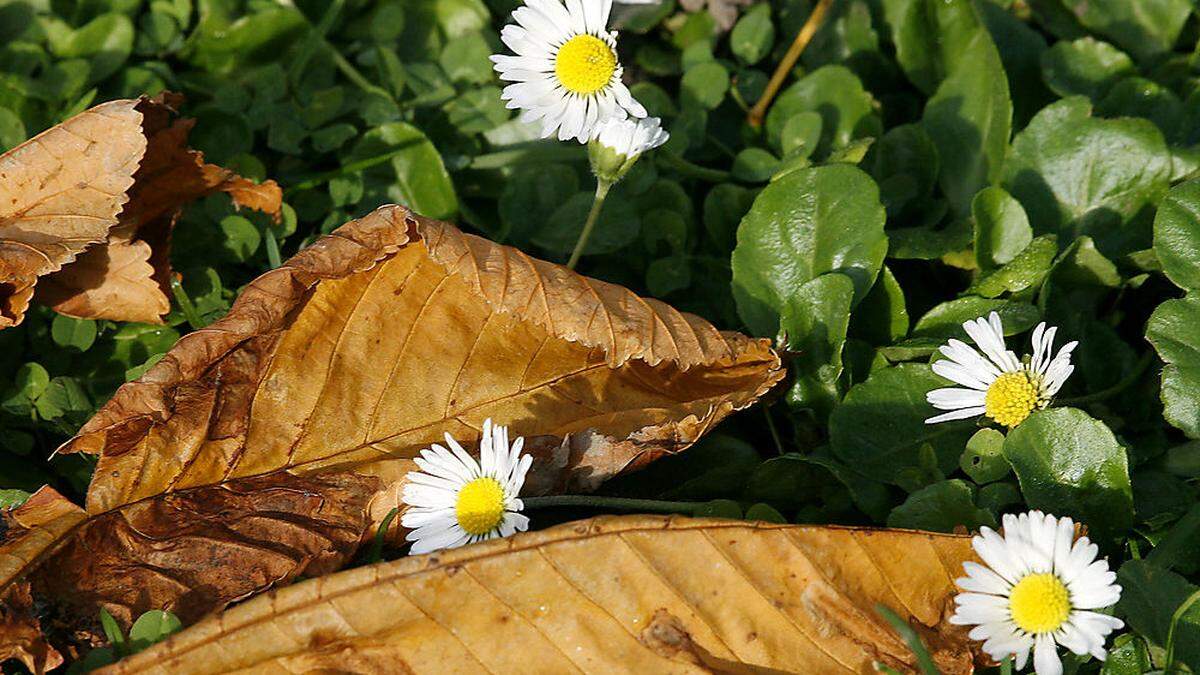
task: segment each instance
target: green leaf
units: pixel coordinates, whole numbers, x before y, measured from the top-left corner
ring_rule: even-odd
[[[527,244],[532,236],[544,227],[556,210],[579,191],[579,180],[575,171],[560,165],[519,167],[505,184],[498,203],[499,214],[507,236],[497,236],[497,240],[509,239],[518,246]]]
[[[993,298],[1006,292],[1017,293],[1038,286],[1050,270],[1058,251],[1056,238],[1052,235],[1045,235],[1032,240],[1029,245],[1007,264],[979,279],[968,291],[984,297]]]
[[[1165,275],[1179,287],[1190,290],[1200,288],[1200,180],[1192,180],[1172,188],[1160,204],[1153,225],[1154,249]]]
[[[794,115],[785,122],[781,132],[780,143],[783,154],[790,159],[802,157],[807,158],[813,153],[820,142],[823,129],[824,121],[820,113],[813,111],[803,111]]]
[[[730,77],[728,71],[719,63],[715,61],[708,61],[689,68],[685,73],[680,83],[680,98],[684,105],[697,106],[710,110],[717,108],[724,99],[730,84]]]
[[[1058,408],[1035,412],[1009,433],[1004,445],[1004,452],[1014,469],[1029,507],[1072,517],[1086,524],[1102,541],[1124,532],[1133,524],[1132,490],[1126,453],[1111,431],[1104,423],[1089,416],[1083,411],[1071,408]]]
[[[0,510],[12,509],[17,507],[24,503],[31,495],[31,493],[23,490],[15,489],[0,489]]]
[[[835,408],[830,418],[831,449],[839,459],[871,478],[886,483],[895,483],[903,470],[921,467],[921,447],[927,443],[933,449],[938,469],[947,474],[955,468],[972,426],[970,422],[955,422],[929,425],[924,422],[937,411],[925,401],[925,395],[932,389],[947,386],[947,381],[933,373],[929,366],[922,364],[902,364],[874,371],[866,381],[851,388],[840,405]]]
[[[1183,140],[1187,114],[1183,103],[1177,95],[1169,89],[1151,80],[1140,77],[1128,77],[1115,84],[1104,98],[1096,103],[1096,114],[1105,117],[1143,117],[1154,123],[1160,130],[1168,142],[1173,144]]]
[[[989,187],[980,191],[972,201],[972,211],[974,218],[974,249],[976,262],[980,268],[985,270],[1008,263],[1031,243],[1033,235],[1026,213],[1018,201],[1000,187]]]
[[[448,77],[455,83],[478,84],[485,84],[492,81],[493,73],[492,64],[489,58],[493,51],[482,33],[468,33],[448,41],[442,51],[439,62]]]
[[[805,112],[818,112],[823,120],[821,137],[813,155],[821,159],[834,149],[843,147],[856,137],[879,137],[882,133],[880,120],[875,112],[874,101],[855,74],[843,65],[828,65],[809,73],[786,89],[779,95],[768,113],[765,126],[768,140],[777,151],[782,149],[782,136],[785,125],[795,115]]]
[[[774,335],[786,300],[797,288],[825,272],[842,272],[854,282],[856,302],[864,296],[873,283],[887,250],[887,239],[883,232],[885,216],[874,182],[859,169],[846,165],[833,165],[795,171],[772,183],[760,193],[738,229],[738,242],[732,256],[733,290],[740,316],[755,334]]]
[[[1173,47],[1188,17],[1195,8],[1192,0],[1094,0],[1076,5],[1074,10],[1079,22],[1085,27],[1095,32],[1108,37],[1139,59],[1146,59],[1168,51]]]
[[[771,16],[771,6],[767,2],[752,7],[742,15],[730,33],[730,47],[734,54],[745,64],[754,65],[764,58],[770,51],[775,41],[775,28]]]
[[[737,179],[749,183],[766,183],[780,166],[780,160],[768,151],[761,148],[749,147],[738,153],[734,160],[731,170],[732,175]]]
[[[4,107],[0,107],[0,153],[17,145],[22,142],[27,138],[27,134],[24,124],[19,116],[15,112]]]
[[[615,252],[636,240],[640,231],[640,217],[634,205],[620,193],[619,188],[614,190],[604,204],[585,249],[585,255],[595,255]],[[565,255],[572,251],[581,233],[595,196],[589,192],[579,192],[562,204],[550,217],[545,227],[533,237],[533,243],[546,250],[556,254]]]
[[[908,206],[921,203],[930,198],[937,183],[940,161],[936,146],[923,126],[915,124],[904,124],[889,129],[872,148],[873,161],[870,171],[879,186],[881,197],[889,215],[896,215]]]
[[[127,16],[116,12],[99,15],[80,28],[55,40],[54,32],[50,34],[50,46],[56,56],[63,59],[82,58],[89,61],[88,85],[97,83],[116,72],[132,54],[135,33],[133,24]]]
[[[1102,253],[1112,256],[1147,247],[1150,243],[1148,211],[1167,191],[1171,174],[1171,158],[1160,131],[1148,121],[1137,119],[1106,120],[1093,118],[1088,100],[1075,96],[1045,107],[1015,139],[1004,173],[1004,187],[1023,204],[1036,234],[1057,233],[1064,242],[1084,234],[1091,236]]]
[[[1186,514],[1176,522],[1147,557],[1147,561],[1164,568],[1191,575],[1200,570],[1200,550],[1195,543],[1200,540],[1200,504],[1192,504]],[[1194,495],[1189,491],[1186,497],[1194,499]]]
[[[1003,451],[1005,436],[998,429],[984,428],[976,432],[968,441],[960,460],[960,468],[976,483],[981,485],[1002,479],[1010,473],[1011,467]]]
[[[952,212],[959,216],[969,215],[973,198],[978,189],[998,181],[1008,147],[1013,111],[1006,74],[995,45],[968,0],[953,0],[937,3],[954,10],[958,22],[974,25],[946,77],[926,104],[922,122],[937,147],[941,162],[939,182],[950,203]]]
[[[788,522],[786,518],[778,511],[769,505],[762,503],[756,503],[747,508],[743,519],[748,520],[762,521],[770,523],[783,524]]]
[[[134,653],[143,650],[165,639],[170,635],[182,629],[182,622],[173,614],[163,610],[151,610],[142,614],[133,624],[129,633],[130,650]]]
[[[785,336],[788,350],[797,353],[794,363],[795,381],[787,397],[792,407],[814,409],[823,420],[838,399],[838,384],[842,371],[842,349],[845,342],[855,286],[849,276],[830,272],[807,282],[786,300],[781,312],[780,329]]]
[[[1162,371],[1161,399],[1164,406],[1163,416],[1171,424],[1182,431],[1190,438],[1200,438],[1200,296],[1165,301],[1156,308],[1147,325],[1146,336],[1166,365]]]
[[[221,219],[220,228],[224,236],[222,245],[235,261],[244,262],[250,259],[257,251],[261,243],[262,236],[258,228],[247,218],[237,215],[230,215]]]
[[[1048,87],[1061,97],[1083,95],[1095,101],[1104,96],[1117,81],[1129,75],[1136,74],[1135,66],[1128,56],[1110,44],[1090,37],[1086,37],[1073,41],[1062,41],[1055,44],[1041,56],[1042,76]]]
[[[710,239],[721,250],[732,250],[736,244],[737,226],[752,206],[756,195],[756,191],[730,183],[722,183],[713,187],[706,196],[703,205],[703,224]]]
[[[910,322],[903,290],[888,267],[884,266],[874,285],[858,307],[851,318],[851,333],[878,345],[890,344],[908,334]]]
[[[1032,328],[1040,319],[1040,313],[1037,308],[1026,303],[1004,300],[983,298],[976,296],[966,296],[937,305],[919,319],[912,332],[913,337],[969,339],[961,326],[966,321],[985,316],[994,311],[1000,315],[1003,325],[1005,335],[1014,335]]]
[[[56,315],[52,323],[51,336],[54,342],[59,346],[81,352],[85,351],[91,347],[95,340],[98,332],[96,321],[85,319],[78,319],[62,315]]]
[[[1142,675],[1152,669],[1151,658],[1144,641],[1139,636],[1131,634],[1125,634],[1114,638],[1112,647],[1108,651],[1106,659],[1101,669],[1101,675]]]
[[[888,527],[940,532],[953,532],[960,526],[975,532],[983,525],[995,527],[995,520],[989,512],[976,506],[974,488],[962,480],[953,479],[941,481],[910,494],[904,503],[896,507],[887,518]]]
[[[961,62],[982,30],[982,25],[969,2],[958,0],[943,2],[939,0],[883,0],[885,18],[891,26],[897,61],[908,77],[919,89],[928,94],[934,92],[938,86]]]
[[[1117,574],[1117,582],[1122,588],[1121,599],[1117,605],[1117,610],[1131,628],[1162,648],[1172,643],[1174,657],[1194,671],[1200,668],[1200,602],[1195,602],[1200,588],[1190,583],[1182,576],[1159,567],[1146,560],[1131,560],[1122,564]],[[1178,672],[1169,666],[1165,672]]]
[[[357,161],[391,154],[387,197],[426,217],[444,219],[453,217],[458,211],[458,200],[454,186],[437,150],[431,141],[417,128],[404,122],[391,122],[380,126],[366,133],[355,146],[348,161]]]

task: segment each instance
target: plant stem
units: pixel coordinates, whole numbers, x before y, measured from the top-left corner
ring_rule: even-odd
[[[1200,601],[1200,591],[1197,591],[1188,597],[1175,611],[1172,616],[1165,647],[1165,655],[1164,662],[1166,666],[1165,672],[1172,673],[1177,671],[1172,670],[1175,660],[1175,641],[1176,627],[1183,615],[1198,601]]]
[[[780,456],[786,454],[783,445],[782,440],[770,411],[769,407],[764,405],[762,408],[771,436],[776,447],[777,451]]]
[[[674,170],[684,176],[715,183],[725,182],[729,180],[731,176],[729,172],[700,166],[668,152],[662,152],[655,155],[658,163]]]
[[[1131,373],[1112,386],[1098,392],[1078,397],[1059,399],[1059,403],[1067,405],[1078,405],[1095,402],[1112,397],[1136,383],[1154,360],[1154,352],[1146,351],[1138,362]]]
[[[702,502],[671,501],[586,495],[554,495],[548,496],[522,498],[523,505],[528,508],[564,507],[562,506],[599,508],[628,511],[637,511],[657,513],[676,513],[693,514],[706,503]]]
[[[594,201],[579,237],[567,263],[567,268],[574,269],[585,249],[612,184],[611,182],[597,178],[597,186]]]
[[[748,123],[756,129],[761,126],[768,108],[800,56],[824,21],[834,0],[819,0],[775,71],[762,95],[748,114]]]
[[[315,188],[336,177],[356,173],[388,161],[419,143],[418,139],[402,143],[383,154],[349,163],[339,168],[318,175],[284,189],[285,197],[304,190]]]

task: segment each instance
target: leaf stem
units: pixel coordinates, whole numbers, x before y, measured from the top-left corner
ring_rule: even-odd
[[[674,170],[684,176],[715,183],[727,182],[732,175],[728,172],[700,166],[668,152],[661,152],[656,155],[658,163]]]
[[[284,191],[285,197],[300,191],[314,188],[334,178],[344,175],[356,173],[388,161],[410,148],[418,144],[420,140],[413,140],[402,143],[385,153],[353,162],[312,177],[300,183],[287,187]]]
[[[747,116],[749,124],[756,128],[761,126],[767,110],[800,56],[824,21],[834,0],[819,0],[783,58],[775,70],[765,90]]]
[[[769,406],[764,405],[762,408],[766,422],[777,451],[780,456],[786,454],[783,445],[782,440],[770,411]]]
[[[574,269],[585,249],[612,184],[611,182],[598,178],[594,201],[581,232],[566,266],[570,269]]]
[[[586,507],[630,511],[636,511],[658,513],[676,513],[695,514],[706,502],[671,501],[587,495],[552,495],[546,496],[523,497],[522,502],[526,508],[569,507]]]
[[[1129,375],[1112,386],[1098,392],[1078,397],[1058,399],[1060,404],[1075,406],[1107,399],[1123,391],[1137,382],[1154,360],[1154,355],[1153,351],[1146,351]]]

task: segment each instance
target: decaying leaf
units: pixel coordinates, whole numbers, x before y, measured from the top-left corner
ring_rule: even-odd
[[[973,554],[968,537],[904,531],[781,525],[645,516],[593,519],[445,552],[356,569],[284,588],[202,622],[160,644],[102,671],[108,673],[342,672],[571,672],[868,673],[880,662],[902,672],[917,672],[913,655],[902,640],[873,609],[886,604],[918,631],[943,674],[970,673],[974,657],[965,630],[946,622],[953,610],[954,578]]]
[[[137,109],[138,101],[123,100],[106,103],[86,111],[0,155],[0,329],[20,323],[28,307],[38,278],[57,270],[74,259],[88,246],[104,241],[122,209],[147,145],[141,126],[142,115]]]
[[[217,191],[228,193],[237,206],[280,216],[282,192],[274,180],[256,184],[220,167],[204,163],[203,154],[188,147],[187,140],[195,121],[175,117],[182,98],[168,93],[157,99],[142,99],[136,102],[147,147],[128,193],[129,199],[103,246],[94,246],[39,286],[38,299],[61,313],[78,317],[156,323],[171,309],[168,297],[171,272],[169,258],[171,232],[183,205]]]
[[[248,286],[225,318],[185,337],[139,380],[126,384],[61,452],[92,452],[100,456],[87,499],[87,519],[55,534],[57,551],[24,576],[36,597],[72,616],[92,617],[101,605],[125,625],[146,609],[169,609],[186,622],[298,576],[326,573],[343,566],[395,500],[416,453],[448,431],[469,445],[487,416],[527,437],[536,461],[527,488],[539,492],[592,487],[612,475],[686,447],[730,412],[749,406],[782,378],[781,362],[766,342],[718,331],[702,320],[609,284],[598,282],[393,206],[343,227]]]
[[[101,455],[88,498],[88,511],[97,514],[158,494],[282,470],[301,475],[335,466],[394,479],[413,466],[409,460],[445,432],[470,443],[487,417],[528,438],[536,459],[530,491],[592,488],[609,476],[687,447],[718,420],[752,403],[783,377],[779,360],[766,341],[718,331],[706,322],[613,285],[597,281],[392,206],[346,225],[247,287],[226,319],[186,337],[138,381],[125,385],[62,451]]]
[[[0,547],[0,663],[10,659],[20,660],[33,673],[41,673],[61,665],[64,658],[43,636],[39,619],[35,612],[29,582],[18,578],[52,551],[57,542],[85,518],[84,512],[51,488],[45,487],[33,495],[20,507],[2,513],[5,538]]]

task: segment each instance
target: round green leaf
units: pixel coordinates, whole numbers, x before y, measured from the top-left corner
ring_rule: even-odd
[[[51,336],[55,343],[61,347],[68,348],[81,352],[90,348],[95,341],[98,329],[95,321],[86,319],[78,319],[62,315],[56,315],[51,325]]]
[[[909,495],[905,502],[893,510],[887,519],[888,527],[914,529],[939,532],[954,532],[959,526],[969,531],[977,531],[981,525],[995,526],[995,520],[989,512],[976,506],[974,488],[962,480],[954,479],[937,482]]]
[[[874,371],[866,381],[853,387],[830,416],[830,434],[832,451],[844,462],[869,477],[882,482],[895,484],[903,471],[922,467],[922,446],[928,444],[933,450],[937,467],[944,474],[954,470],[973,426],[970,422],[926,424],[925,420],[938,412],[924,400],[930,390],[948,385],[947,381],[933,373],[929,366],[922,364],[903,364]]]
[[[1127,55],[1108,43],[1097,40],[1089,36],[1071,42],[1063,41],[1056,43],[1041,55],[1042,76],[1047,86],[1061,97],[1081,95],[1097,100],[1106,93],[1111,86],[1124,77],[1136,73],[1134,64]]]
[[[971,437],[960,460],[960,468],[976,483],[981,485],[999,480],[1007,475],[1011,468],[1003,452],[1005,437],[999,430],[986,428],[978,431]]]
[[[686,105],[692,105],[711,110],[719,106],[728,91],[730,83],[730,77],[728,71],[719,63],[715,61],[709,61],[694,66],[688,69],[681,80],[681,101]]]
[[[1009,263],[1032,241],[1033,235],[1026,213],[1018,201],[1000,187],[988,187],[978,193],[971,204],[974,218],[974,249],[976,261],[982,270]]]
[[[1004,174],[1004,187],[1023,204],[1036,234],[1057,233],[1063,241],[1072,241],[1081,234],[1091,235],[1100,251],[1108,255],[1117,255],[1150,246],[1150,230],[1138,216],[1149,206],[1158,202],[1168,189],[1172,162],[1161,132],[1147,120],[1133,119],[1108,120],[1092,118],[1090,102],[1081,97],[1068,98],[1044,108],[1014,140]]]
[[[1146,336],[1166,364],[1162,371],[1161,399],[1164,405],[1163,415],[1168,422],[1181,430],[1191,438],[1200,438],[1200,298],[1190,297],[1182,299],[1169,300],[1159,305],[1152,315],[1147,325]]]
[[[881,136],[881,122],[875,111],[874,100],[853,72],[842,65],[828,65],[820,68],[806,75],[781,93],[768,113],[765,126],[768,140],[776,149],[782,149],[782,138],[784,127],[793,116],[805,112],[817,112],[823,119],[821,137],[814,154],[821,159],[832,150],[847,145],[853,138]]]
[[[730,48],[740,60],[749,65],[755,64],[768,54],[775,41],[775,28],[771,16],[771,7],[769,3],[763,3],[754,6],[739,19],[730,34]]]
[[[1125,451],[1107,426],[1078,409],[1059,408],[1035,412],[1009,433],[1004,444],[1004,452],[1017,476],[1028,506],[1061,516],[1071,516],[1085,524],[1103,540],[1123,532],[1133,524],[1132,490]]]
[[[1200,289],[1200,180],[1194,180],[1176,186],[1170,190],[1159,206],[1154,222],[1154,249],[1164,273],[1177,285],[1185,289]]]
[[[732,257],[733,289],[740,315],[753,332],[760,335],[773,335],[778,327],[778,318],[787,298],[800,286],[826,272],[841,272],[854,282],[856,302],[864,297],[877,275],[887,249],[887,239],[883,231],[885,215],[875,183],[861,170],[849,165],[832,165],[795,171],[772,183],[760,193],[738,229],[738,242]]]

